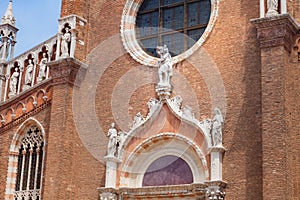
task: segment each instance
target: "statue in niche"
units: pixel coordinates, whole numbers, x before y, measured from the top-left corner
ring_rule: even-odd
[[[224,120],[220,110],[217,108],[215,108],[214,111],[214,116],[212,120],[211,131],[212,140],[213,146],[222,146],[222,127],[224,123]]]
[[[157,46],[156,51],[160,58],[158,62],[158,64],[159,70],[158,68],[159,81],[158,86],[164,86],[171,87],[170,78],[171,80],[172,74],[172,58],[166,45],[162,46]]]
[[[13,74],[11,75],[10,80],[10,84],[9,86],[10,90],[10,94],[12,95],[16,95],[17,93],[18,78],[19,76],[18,68],[15,68],[15,70]]]
[[[118,135],[117,131],[115,127],[115,123],[112,123],[107,135],[109,137],[108,148],[108,156],[110,156],[115,157],[115,156],[117,149],[117,145]]]
[[[48,60],[47,58],[47,54],[45,53],[43,53],[43,57],[40,62],[40,66],[39,73],[37,81],[38,83],[42,81],[46,78],[46,68],[47,68],[46,64]]]
[[[62,35],[61,46],[61,53],[62,57],[68,57],[69,55],[69,44],[71,41],[71,35],[70,30],[67,26],[65,29],[65,33]]]
[[[33,71],[34,65],[33,67],[32,59],[29,59],[28,62],[28,64],[26,68],[25,81],[25,85],[29,85],[31,86],[32,81]]]
[[[278,14],[278,0],[267,0],[267,5],[268,9],[267,16],[271,16],[277,14]]]

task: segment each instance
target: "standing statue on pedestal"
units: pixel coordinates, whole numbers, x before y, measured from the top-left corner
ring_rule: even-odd
[[[159,81],[158,85],[163,86],[167,86],[171,87],[170,78],[171,80],[172,74],[172,59],[168,49],[166,45],[162,46],[158,46],[156,49],[157,53],[158,54],[160,58],[158,62],[159,69],[158,71],[159,77]]]
[[[45,79],[46,77],[46,67],[47,69],[46,63],[48,60],[46,56],[48,54],[44,53],[43,52],[43,57],[40,62],[40,66],[39,73],[37,81],[39,83]]]
[[[10,91],[9,96],[15,96],[17,93],[18,79],[19,75],[18,68],[15,68],[15,70],[11,77],[10,78],[10,83],[9,87]]]
[[[161,100],[166,99],[168,99],[171,93],[172,89],[171,83],[172,71],[172,58],[166,45],[162,46],[158,46],[156,49],[157,53],[159,56],[160,57],[158,61],[158,72],[159,80],[158,84],[156,88],[156,91]]]
[[[115,127],[115,123],[112,123],[107,135],[109,137],[108,148],[108,156],[115,157],[115,156],[117,149],[117,143],[118,135],[117,131]]]
[[[212,120],[211,130],[212,142],[213,146],[222,146],[222,129],[224,122],[224,120],[220,110],[217,108],[215,108],[214,111],[214,116]]]
[[[267,17],[273,16],[278,14],[278,0],[267,0],[267,6],[268,10],[267,13]]]
[[[25,81],[25,85],[27,85],[31,86],[32,82],[33,74],[33,69],[34,67],[31,59],[29,59],[28,62],[29,62],[26,68]]]
[[[71,41],[71,35],[70,31],[68,27],[65,28],[65,32],[62,36],[61,45],[61,56],[64,57],[68,57],[69,55],[69,44]]]

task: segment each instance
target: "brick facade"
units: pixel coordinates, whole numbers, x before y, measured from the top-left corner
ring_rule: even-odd
[[[298,200],[300,191],[300,126],[298,122],[300,107],[299,63],[298,58],[299,47],[296,42],[299,37],[299,27],[296,22],[300,21],[299,2],[287,2],[288,13],[275,17],[259,19],[259,1],[231,0],[219,1],[218,14],[215,25],[203,45],[188,58],[176,64],[172,81],[174,88],[172,96],[181,95],[184,99],[183,104],[191,107],[195,112],[196,119],[211,118],[214,106],[220,107],[225,114],[225,123],[223,134],[223,145],[226,149],[223,160],[223,180],[227,182],[226,199],[269,200],[269,199]],[[29,117],[33,117],[43,125],[47,137],[46,153],[43,178],[43,200],[64,199],[99,199],[99,191],[106,192],[111,189],[96,189],[105,186],[105,164],[103,158],[106,153],[107,145],[106,134],[112,121],[116,121],[117,128],[128,131],[133,118],[138,111],[145,116],[148,111],[147,103],[151,97],[157,97],[155,90],[157,79],[156,68],[142,66],[125,51],[120,34],[120,26],[125,0],[120,1],[78,0],[72,1],[62,0],[61,18],[74,14],[87,20],[87,24],[77,29],[78,40],[82,40],[84,45],[76,44],[75,58],[68,58],[49,62],[51,78],[44,83],[32,88],[28,92],[22,93],[14,99],[0,103],[0,119],[5,116],[6,122],[0,125],[0,199],[5,197],[9,151],[13,136],[20,125]],[[176,132],[181,128],[169,110],[164,108],[168,125],[161,127],[158,132]],[[131,191],[124,196],[125,199],[143,199],[142,193],[149,190],[141,188],[137,191]],[[204,186],[191,186],[165,187],[170,190],[175,188],[193,190]],[[186,194],[186,199],[193,199],[198,195],[205,195],[202,191]],[[38,101],[37,106],[33,106],[34,100],[30,100],[29,96],[35,96]],[[21,101],[26,106],[26,112],[22,112]],[[161,188],[161,196],[165,195],[165,188]],[[115,193],[123,193],[127,189],[121,189]],[[42,96],[39,91],[44,91]],[[17,114],[13,119],[12,114]],[[139,143],[138,139],[133,142]]]

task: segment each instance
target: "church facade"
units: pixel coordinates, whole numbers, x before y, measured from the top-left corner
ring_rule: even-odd
[[[296,200],[300,199],[300,126],[297,121],[300,115],[300,83],[298,79],[300,62],[300,5],[299,1],[273,0],[258,0],[254,1],[238,0],[124,0],[103,1],[83,0],[62,0],[61,14],[56,35],[15,58],[13,49],[17,43],[17,29],[13,12],[13,2],[10,0],[0,26],[0,199],[14,200],[95,199],[103,200],[162,199],[232,200],[236,199],[267,200],[271,199]]]

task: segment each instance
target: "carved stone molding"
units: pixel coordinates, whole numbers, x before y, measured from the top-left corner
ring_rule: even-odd
[[[211,181],[213,182],[208,182],[204,183],[208,186],[206,189],[206,200],[225,200],[225,189],[227,184],[225,182],[219,181]]]
[[[256,26],[257,32],[257,37],[260,43],[260,48],[267,48],[279,46],[284,46],[287,51],[291,52],[294,45],[295,37],[298,31],[299,31],[299,27],[292,17],[288,14],[284,14],[280,15],[277,15],[273,17],[268,18],[264,18],[254,19],[250,21]]]
[[[62,59],[54,61],[48,63],[50,69],[50,73],[52,77],[54,85],[55,84],[61,84],[68,83],[72,85],[80,85],[81,80],[80,77],[84,75],[87,68],[86,64],[76,59],[72,58],[64,58],[66,59]]]

